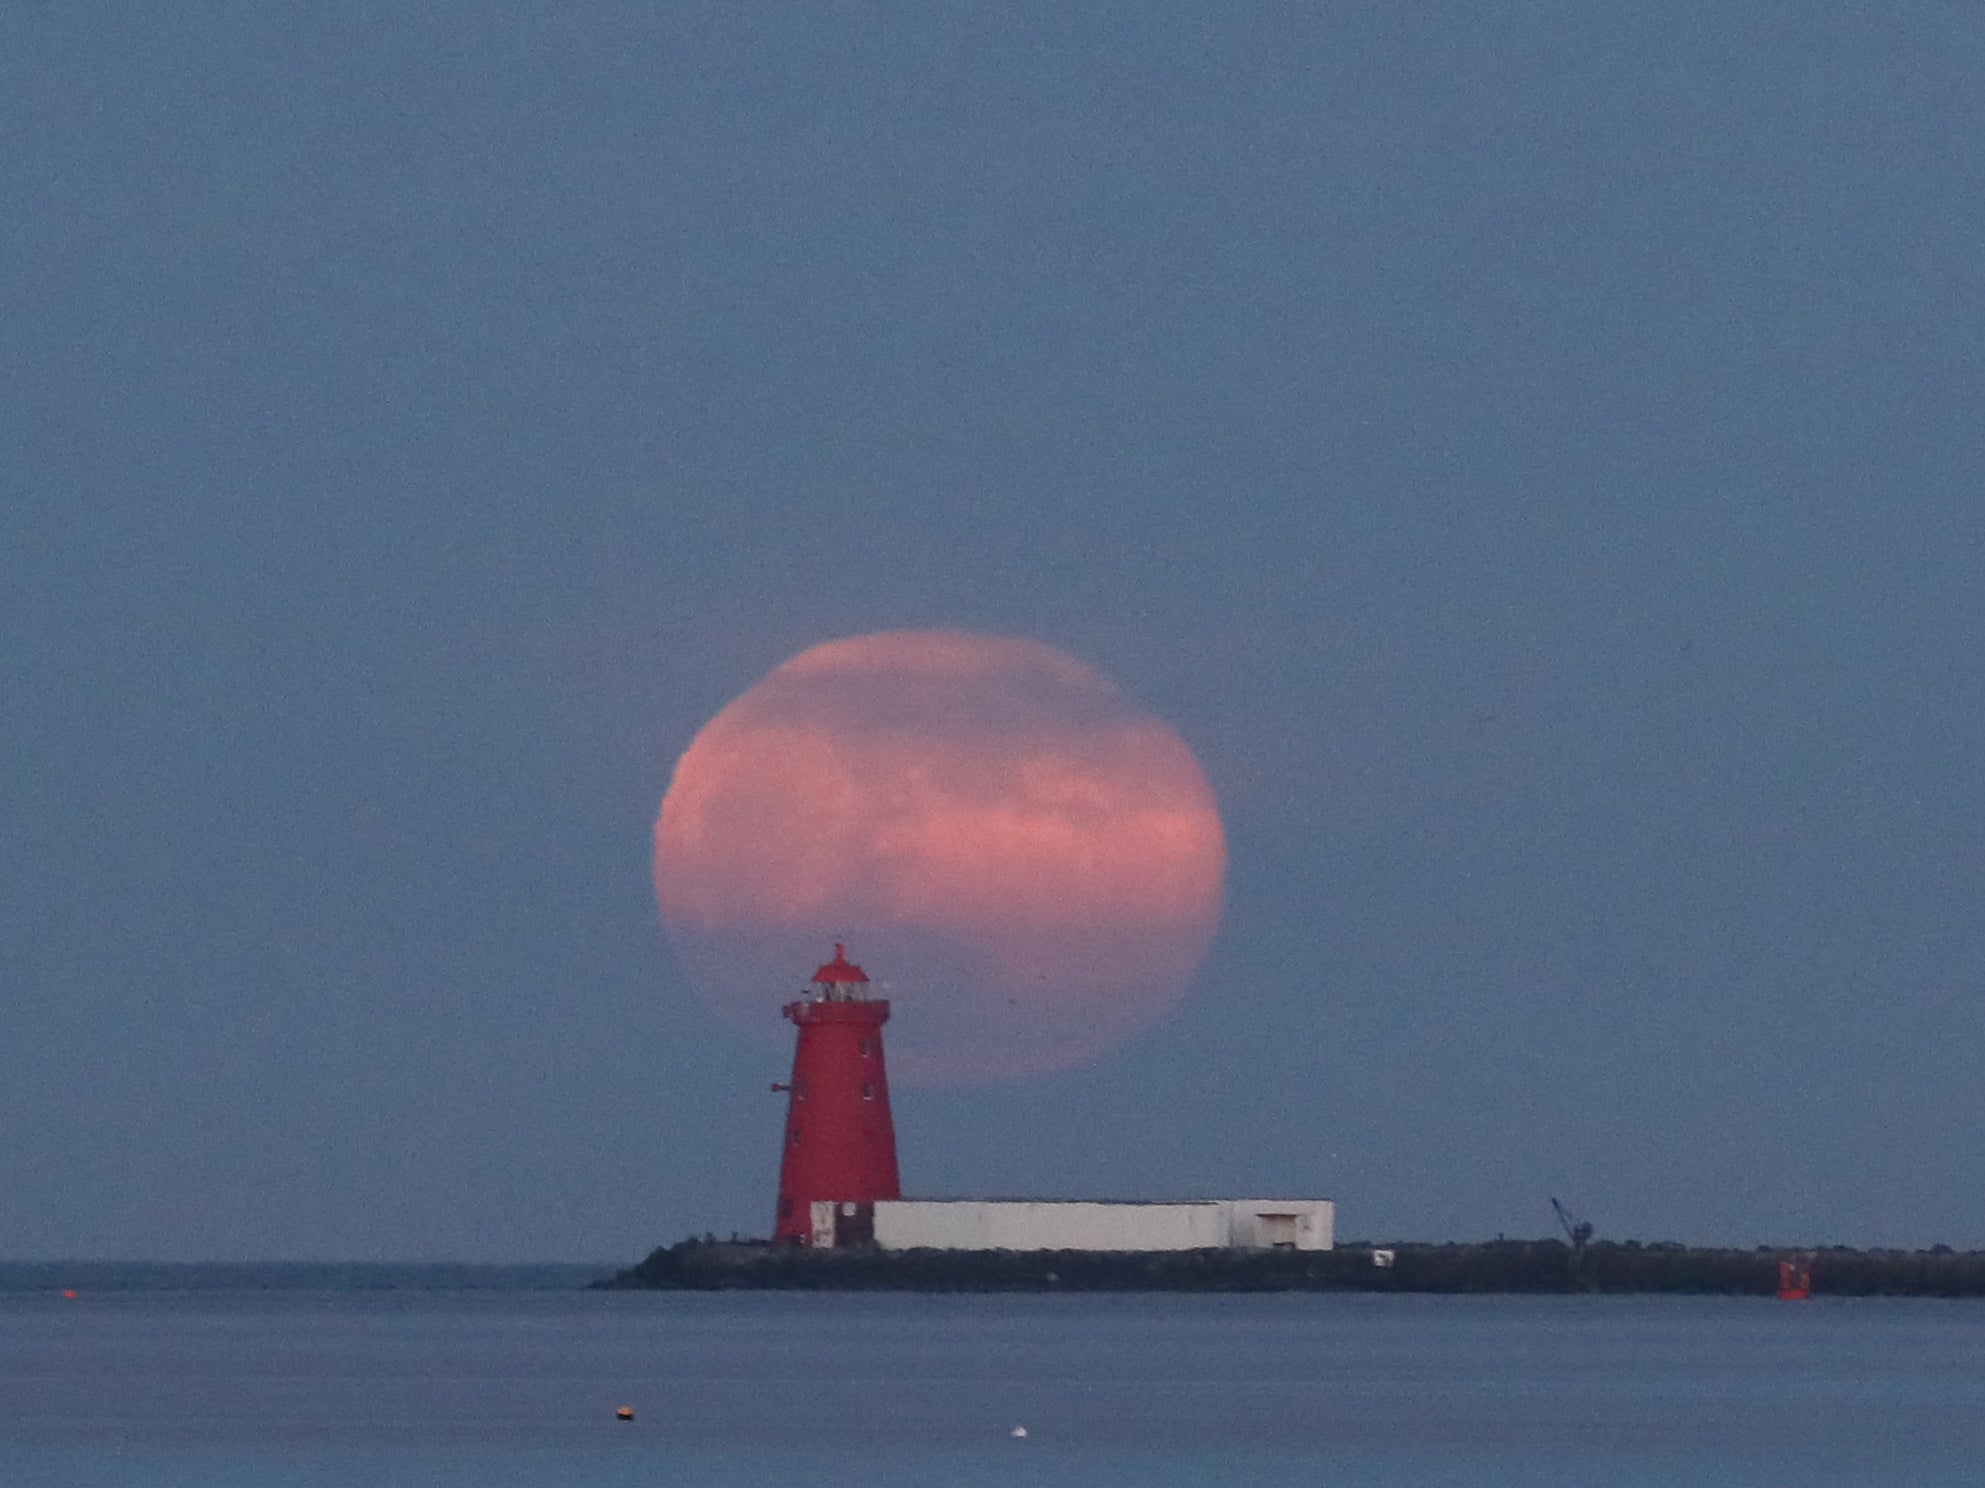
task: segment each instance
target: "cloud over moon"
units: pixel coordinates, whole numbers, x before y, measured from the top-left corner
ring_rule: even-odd
[[[776,1011],[839,935],[897,1004],[888,1036],[893,1066],[913,1080],[971,1082],[1062,1069],[1095,1057],[1161,1018],[1184,996],[1217,926],[1225,865],[1224,838],[1212,794],[1187,745],[1088,666],[1040,642],[951,632],[908,630],[826,642],[794,657],[718,713],[680,759],[655,826],[655,885],[662,918],[696,988],[730,1022],[776,1038],[783,1030]]]

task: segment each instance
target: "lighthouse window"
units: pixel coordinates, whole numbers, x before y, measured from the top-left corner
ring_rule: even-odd
[[[862,1098],[865,1100],[873,1100],[874,1096],[874,1087],[872,1083],[864,1083],[862,1086]]]
[[[872,1055],[873,1051],[872,1039],[864,1038],[859,1041],[859,1052],[861,1056],[867,1057]]]
[[[801,1133],[799,1128],[795,1127],[789,1131],[789,1145],[796,1146],[800,1144],[801,1138]]]

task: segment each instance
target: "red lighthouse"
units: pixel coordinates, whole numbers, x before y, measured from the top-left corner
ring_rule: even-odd
[[[814,1244],[813,1205],[827,1200],[847,1207],[902,1197],[880,1031],[890,1012],[889,1002],[868,997],[869,979],[836,942],[834,959],[816,970],[811,994],[786,1005],[783,1014],[797,1025],[798,1035],[790,1085],[774,1236],[775,1242]]]

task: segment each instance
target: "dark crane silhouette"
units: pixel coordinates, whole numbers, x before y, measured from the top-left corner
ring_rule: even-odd
[[[1551,1197],[1550,1201],[1559,1223],[1565,1232],[1570,1243],[1574,1264],[1580,1258],[1585,1247],[1594,1234],[1594,1224],[1573,1215],[1556,1197]]]

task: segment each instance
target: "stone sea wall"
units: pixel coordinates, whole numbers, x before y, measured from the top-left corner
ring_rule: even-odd
[[[977,1291],[1147,1291],[1192,1292],[1330,1291],[1453,1293],[1667,1293],[1773,1295],[1778,1290],[1780,1260],[1807,1261],[1814,1295],[1985,1297],[1985,1252],[1769,1248],[1746,1250],[1693,1247],[1677,1243],[1595,1242],[1578,1251],[1557,1240],[1437,1244],[1347,1244],[1326,1252],[1216,1250],[1154,1253],[824,1250],[705,1239],[663,1247],[601,1286],[699,1290],[735,1289]]]

